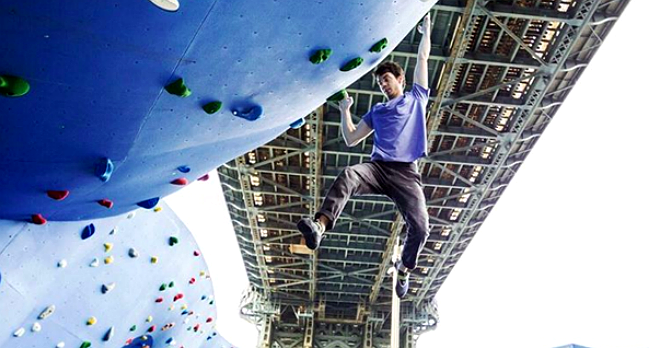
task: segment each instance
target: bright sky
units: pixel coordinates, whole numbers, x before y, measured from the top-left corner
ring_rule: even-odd
[[[470,347],[529,348],[551,348],[573,343],[593,348],[649,348],[649,251],[649,229],[644,219],[647,215],[649,188],[642,178],[649,173],[647,163],[649,112],[643,106],[649,75],[640,47],[647,47],[641,26],[649,9],[649,2],[637,0],[630,4],[563,105],[442,287],[437,297],[440,314],[438,329],[421,337],[417,347],[464,348]],[[238,316],[238,305],[247,280],[233,230],[218,179],[205,182],[197,182],[166,199],[193,233],[208,263],[214,284],[218,314],[217,327],[223,336],[240,348],[256,347],[257,330]]]

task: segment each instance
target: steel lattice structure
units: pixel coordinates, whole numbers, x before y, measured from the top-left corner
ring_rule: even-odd
[[[435,327],[438,319],[434,296],[573,87],[629,0],[454,0],[442,0],[431,9],[433,25],[429,77],[431,92],[428,120],[429,156],[419,162],[429,211],[431,234],[411,280],[411,292],[401,307],[402,347],[414,347],[416,336]],[[271,142],[220,167],[219,173],[251,287],[242,300],[242,314],[260,327],[259,347],[389,347],[391,280],[387,274],[396,237],[405,232],[403,222],[390,199],[378,196],[353,197],[348,203],[334,230],[329,232],[320,249],[314,254],[305,247],[295,224],[301,217],[312,216],[338,173],[346,166],[369,160],[372,144],[371,136],[354,148],[346,147],[340,131],[340,115],[333,103],[323,105],[309,115],[303,128],[289,130]],[[369,73],[346,89],[354,98],[355,123],[375,103],[384,99]],[[403,66],[408,78],[412,78],[420,35],[414,29],[389,57]]]

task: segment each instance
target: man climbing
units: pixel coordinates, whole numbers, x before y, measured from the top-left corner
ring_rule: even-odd
[[[297,227],[304,237],[308,248],[314,250],[318,248],[325,232],[331,230],[349,198],[354,195],[373,194],[387,195],[395,204],[404,218],[407,228],[407,234],[401,256],[394,266],[398,272],[398,280],[395,290],[400,299],[406,295],[409,285],[408,278],[411,271],[416,268],[418,256],[425,244],[429,233],[427,209],[420,176],[416,160],[427,155],[426,120],[426,107],[428,100],[428,61],[430,50],[431,15],[427,14],[418,28],[422,36],[419,46],[412,90],[404,93],[406,83],[403,69],[397,63],[385,62],[379,65],[373,74],[382,92],[389,101],[374,105],[357,126],[353,125],[350,109],[353,104],[353,98],[347,96],[339,102],[343,138],[348,146],[354,146],[374,132],[374,143],[370,161],[345,168],[335,180],[314,219],[304,218],[298,222]]]

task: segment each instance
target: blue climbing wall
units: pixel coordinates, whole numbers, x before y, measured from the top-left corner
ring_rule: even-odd
[[[189,232],[170,209],[161,203],[159,211],[139,209],[131,213],[103,219],[71,222],[51,222],[41,227],[30,223],[0,220],[0,348],[55,347],[63,342],[65,347],[79,348],[86,340],[94,347],[141,347],[141,342],[149,342],[150,347],[232,347],[215,331],[216,310],[212,302],[213,290],[207,267],[198,247]],[[53,305],[55,310],[47,317],[39,320],[39,315]],[[92,223],[95,233],[85,239],[81,237]],[[108,341],[104,337],[112,327],[114,332]],[[92,326],[87,324],[93,316],[96,321]]]
[[[47,220],[77,220],[113,216],[135,209],[138,202],[167,195],[183,187],[170,182],[183,177],[190,183],[217,166],[271,140],[286,130],[290,124],[311,112],[329,97],[365,74],[384,59],[436,1],[412,0],[368,1],[332,1],[310,0],[198,1],[180,0],[180,8],[174,12],[164,11],[146,0],[113,0],[89,4],[87,0],[50,1],[46,0],[5,0],[0,3],[0,75],[21,77],[30,84],[30,91],[22,97],[0,97],[0,219],[27,221],[37,213]],[[163,88],[181,77],[192,93],[187,98],[171,94]],[[101,181],[96,167],[107,157],[114,167],[109,181]],[[263,112],[260,119],[252,121],[233,115],[233,110],[245,115],[257,105]],[[332,49],[330,57],[320,64],[313,64],[309,58],[320,49]],[[363,64],[350,71],[340,71],[341,67],[354,58],[363,58]],[[213,115],[203,111],[203,104],[220,101],[222,108]],[[47,196],[47,190],[69,191],[67,198],[57,201]],[[388,40],[387,48],[378,53],[370,52],[371,47],[383,38]],[[102,199],[111,200],[113,207],[97,204]],[[185,165],[190,172],[180,172],[177,168]]]

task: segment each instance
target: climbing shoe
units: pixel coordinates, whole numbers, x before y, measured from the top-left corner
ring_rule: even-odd
[[[303,218],[297,223],[297,227],[304,237],[308,248],[314,250],[318,248],[323,237],[324,233],[324,228],[320,222],[307,218]]]

